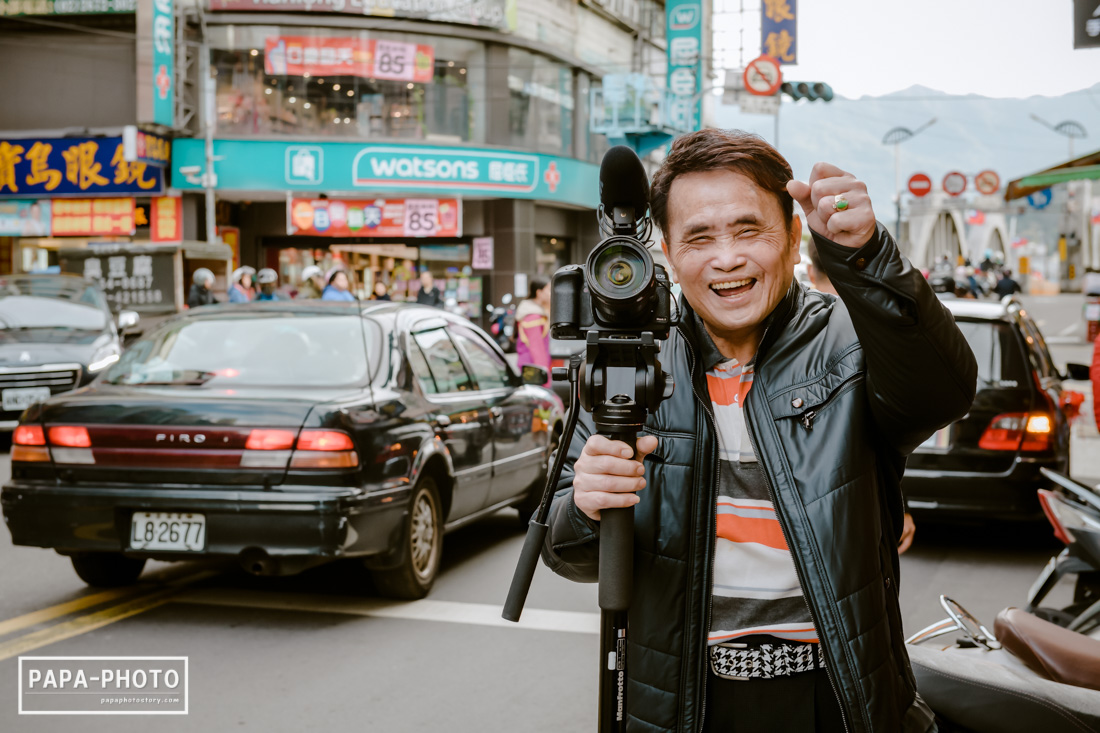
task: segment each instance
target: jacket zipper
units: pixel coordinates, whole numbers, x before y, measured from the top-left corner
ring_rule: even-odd
[[[863,375],[857,373],[848,377],[842,381],[840,385],[836,387],[826,401],[819,405],[814,409],[809,409],[798,415],[798,419],[807,431],[812,431],[815,418],[829,406],[840,396],[841,392],[845,390],[849,384],[863,377]]]
[[[707,589],[707,608],[704,618],[704,639],[709,632],[709,627],[713,609],[713,573],[711,568],[716,540],[710,542],[706,552],[704,569]],[[684,342],[691,358],[689,373],[693,393],[703,406],[704,412],[709,419],[709,426],[716,437],[716,421],[708,402],[700,396],[694,377],[696,358],[689,338],[684,337]],[[708,506],[708,537],[712,538],[716,535],[712,520],[715,515],[714,509],[719,478],[717,457],[712,457],[712,479],[710,486],[710,502]],[[703,670],[701,690],[701,699],[702,703],[699,724],[700,733],[705,722],[707,685],[706,680],[706,670],[709,665],[708,646],[704,641],[703,650]]]
[[[778,515],[783,511],[767,471],[764,467],[764,462],[756,443],[751,425],[751,413],[743,405],[744,421],[754,453],[761,464],[762,473],[775,509]],[[821,648],[826,660],[825,672],[838,703],[845,732],[850,732],[847,715],[844,704],[830,670],[835,662],[831,657],[827,644],[823,644]],[[795,553],[790,552],[802,592],[801,597],[817,630],[821,627],[805,594],[806,585],[802,569]],[[791,547],[790,537],[784,522],[780,521],[780,527],[789,551]],[[807,414],[816,415],[812,410]],[[809,421],[812,425],[812,416]],[[822,643],[819,637],[819,645]],[[745,400],[747,404],[748,395]]]

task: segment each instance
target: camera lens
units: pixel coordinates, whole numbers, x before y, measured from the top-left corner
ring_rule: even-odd
[[[618,287],[623,287],[628,286],[633,276],[633,269],[629,263],[625,261],[618,261],[612,263],[608,266],[607,277],[610,283]]]

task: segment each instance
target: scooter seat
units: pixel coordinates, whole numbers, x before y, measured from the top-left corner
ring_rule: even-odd
[[[941,719],[969,731],[1004,733],[1095,733],[1100,730],[1100,692],[1066,685],[1043,679],[1001,650],[990,652],[979,649],[931,649],[920,646],[908,646],[908,651],[920,695]]]
[[[994,623],[994,634],[1003,647],[1017,657],[1029,668],[1044,678],[1068,685],[1100,691],[1100,641],[1059,626],[1016,608],[1007,608],[999,613]]]

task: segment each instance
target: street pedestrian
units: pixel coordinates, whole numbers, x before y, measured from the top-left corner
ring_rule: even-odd
[[[231,276],[232,284],[228,291],[229,303],[243,303],[250,302],[254,296],[252,285],[252,278],[255,273],[255,269],[249,266],[243,266],[236,269]]]
[[[1094,417],[1098,430],[1100,430],[1100,335],[1098,335],[1094,345],[1094,350],[1090,370],[1090,377],[1092,388],[1092,401],[1094,413]]]
[[[1011,277],[1012,273],[1011,269],[1005,269],[1002,274],[1001,278],[996,283],[994,290],[998,297],[1001,298],[1023,291],[1018,282]]]
[[[301,275],[301,285],[297,295],[297,299],[319,299],[321,298],[326,285],[325,279],[321,268],[311,264],[303,269]]]
[[[838,298],[839,294],[829,278],[823,266],[816,246],[812,237],[806,245],[811,262],[807,270],[812,286],[817,290],[825,294]],[[898,544],[898,555],[903,554],[911,547],[915,534],[915,522],[907,506],[903,516],[903,525]]]
[[[212,290],[215,281],[215,277],[212,271],[206,268],[198,268],[193,274],[193,282],[188,295],[187,304],[188,308],[195,308],[216,303]]]
[[[390,301],[392,300],[385,282],[381,280],[376,280],[375,282],[371,299],[379,301]]]
[[[815,164],[808,183],[793,180],[790,166],[769,143],[747,133],[707,129],[680,136],[654,176],[651,204],[672,279],[682,285],[679,324],[661,348],[661,366],[672,373],[677,388],[648,418],[633,461],[628,444],[599,436],[589,414],[582,412],[553,504],[543,558],[555,571],[575,581],[596,581],[601,509],[635,506],[633,601],[628,613],[626,705],[627,728],[651,731],[746,731],[902,733],[937,730],[931,712],[917,694],[905,647],[897,592],[903,505],[899,484],[907,455],[936,430],[965,415],[974,397],[977,371],[972,351],[948,313],[875,217],[865,184],[831,164]],[[793,201],[802,207],[823,265],[840,298],[807,291],[793,279],[802,229]]]
[[[520,369],[526,364],[533,364],[543,367],[547,372],[547,387],[550,383],[549,376],[551,369],[549,316],[551,293],[550,279],[542,275],[535,275],[528,281],[529,296],[519,304],[515,316],[517,335],[516,349],[517,365]]]
[[[444,299],[438,288],[434,284],[434,277],[430,271],[425,270],[420,273],[420,280],[421,286],[416,297],[416,303],[441,308],[444,306]]]
[[[321,299],[325,301],[344,301],[353,302],[357,299],[350,291],[350,283],[347,273],[341,269],[335,269],[328,278],[328,283],[323,292]]]
[[[276,301],[284,299],[277,291],[278,283],[278,274],[273,268],[263,268],[257,273],[256,280],[260,287],[260,291],[256,297],[256,301]]]

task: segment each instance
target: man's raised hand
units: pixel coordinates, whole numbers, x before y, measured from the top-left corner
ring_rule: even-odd
[[[813,168],[808,183],[795,180],[787,182],[787,190],[804,211],[810,229],[838,244],[853,248],[860,248],[869,241],[875,232],[876,222],[866,185],[850,174],[828,163],[816,163]],[[848,203],[846,207],[834,208],[838,196]]]

